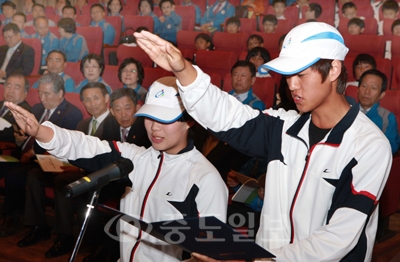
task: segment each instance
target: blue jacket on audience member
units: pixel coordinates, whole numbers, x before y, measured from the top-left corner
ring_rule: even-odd
[[[219,4],[218,0],[217,2],[206,10],[200,22],[201,25],[212,22],[213,23],[213,27],[217,28],[218,31],[220,31],[220,25],[224,23],[226,18],[234,17],[235,13],[235,7],[231,5],[228,1],[226,1],[225,6],[216,14],[215,15],[213,11],[215,6]]]
[[[266,109],[266,107],[265,103],[260,100],[260,98],[253,94],[252,88],[249,89],[247,97],[243,102],[242,100],[242,103],[250,106],[255,109],[264,110]],[[235,94],[234,93],[234,90],[232,90],[228,93],[231,95]]]
[[[195,13],[196,17],[195,20],[195,24],[200,24],[201,18],[202,18],[201,13],[201,9],[196,5],[192,3],[186,4],[182,2],[182,4],[180,5],[185,6],[193,6],[195,9]]]
[[[54,34],[49,31],[47,35],[43,38],[37,33],[31,35],[30,38],[36,38],[41,40],[42,46],[42,57],[41,66],[47,65],[46,64],[46,60],[48,53],[52,52],[51,51],[59,49],[59,44],[60,46],[59,40]]]
[[[394,114],[388,110],[380,106],[379,102],[374,104],[372,108],[366,113],[366,116],[380,128],[385,135],[389,141],[392,149],[392,153],[396,153],[399,149],[400,139],[398,132],[398,126],[396,118]]]
[[[165,23],[160,23],[160,25],[158,31],[159,36],[164,39],[173,43],[176,43],[176,37],[177,33],[182,27],[182,18],[173,11],[172,11],[169,17],[165,16],[163,16],[167,19],[163,22]]]
[[[77,62],[81,60],[89,53],[86,41],[84,37],[80,35],[75,33],[76,34],[73,34],[71,38],[67,39],[68,38],[61,38],[60,41],[60,50],[64,53],[65,53],[67,58],[67,62]]]
[[[96,24],[96,22],[92,21],[91,24],[92,27],[99,26],[102,28],[103,34],[103,44],[113,45],[116,34],[116,32],[113,26],[105,21],[106,20],[103,20]]]
[[[80,82],[76,88],[75,88],[73,92],[78,93],[80,93],[81,89],[87,84],[89,83],[87,79],[84,79],[84,80]],[[110,96],[112,92],[112,91],[111,87],[101,78],[103,77],[99,77],[99,78],[97,82],[103,83],[106,87],[106,88],[108,92]]]

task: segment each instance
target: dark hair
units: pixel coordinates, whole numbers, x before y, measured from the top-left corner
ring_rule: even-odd
[[[45,11],[45,6],[44,5],[35,3],[32,7],[32,9],[37,6],[43,9],[44,13]]]
[[[400,26],[400,19],[397,19],[392,23],[391,30],[393,34],[394,27],[398,26],[399,24]]]
[[[365,71],[361,76],[359,80],[358,89],[361,85],[362,81],[365,76],[369,75],[373,75],[378,77],[381,78],[382,82],[381,93],[385,92],[387,88],[387,76],[383,73],[380,71],[376,69],[370,69],[366,71]]]
[[[142,2],[146,2],[150,5],[152,13],[154,10],[154,4],[153,0],[140,0],[138,4],[138,9],[140,12],[140,6]]]
[[[112,2],[113,1],[115,0],[109,0],[107,6],[107,10],[110,15],[111,12],[110,7],[109,7]],[[123,9],[123,2],[121,0],[117,0],[115,1],[119,1],[121,7],[120,10],[121,12]]]
[[[98,7],[102,9],[104,13],[105,11],[105,10],[104,6],[100,5],[102,4],[96,3],[92,5],[90,9],[91,10],[96,7]]]
[[[278,21],[275,15],[271,14],[266,14],[268,15],[265,15],[262,21],[262,25],[263,24],[268,21],[269,22],[273,22],[276,26],[278,22]]]
[[[71,5],[67,5],[62,8],[62,12],[66,9],[73,9],[75,16],[77,12],[75,7]]]
[[[214,48],[213,41],[212,43],[212,38],[209,34],[203,33],[198,34],[195,38],[195,43],[198,39],[202,39],[204,40],[208,43],[210,43],[210,46],[208,48],[209,50],[213,50]]]
[[[281,44],[281,42],[283,46],[283,42],[285,38],[287,35],[288,34],[284,34],[282,35],[281,35],[278,41],[278,46],[282,45]]]
[[[133,89],[129,88],[122,88],[115,90],[110,96],[110,105],[111,109],[113,107],[113,103],[118,99],[122,98],[123,97],[128,97],[133,103],[136,106],[138,102],[138,97],[136,93]]]
[[[256,75],[256,69],[253,63],[249,62],[245,60],[239,60],[232,66],[231,71],[230,73],[232,74],[234,69],[238,67],[248,67],[250,71],[251,75],[251,77],[255,77]]]
[[[44,16],[39,16],[35,18],[34,17],[33,24],[36,28],[36,23],[38,19],[44,19],[47,23],[48,25],[49,21],[48,18]]]
[[[12,2],[10,1],[6,1],[1,4],[1,9],[3,9],[3,7],[7,6],[12,7],[15,11],[16,7],[16,5]]]
[[[317,3],[311,3],[307,6],[309,6],[309,10],[312,11],[316,12],[315,13],[315,18],[321,17],[320,16],[322,13],[322,7]]]
[[[71,5],[71,4],[70,0],[65,0],[66,4],[66,6]],[[58,1],[60,0],[56,0],[56,3],[60,2]]]
[[[363,54],[358,54],[355,58],[352,65],[353,75],[355,78],[355,69],[357,65],[362,64],[370,64],[375,70],[376,66],[376,61],[374,57],[368,54],[365,54],[361,53]]]
[[[352,2],[348,2],[344,4],[343,3],[342,10],[343,15],[345,11],[345,10],[351,8],[355,8],[357,11],[357,9],[356,5]]]
[[[256,39],[259,41],[257,42],[264,43],[264,40],[260,35],[256,34],[252,34],[252,36],[251,34],[247,40],[247,45],[249,44],[250,40],[255,39]]]
[[[122,75],[122,71],[127,65],[131,64],[135,64],[137,68],[138,78],[138,83],[141,84],[142,84],[144,77],[144,70],[142,65],[141,62],[131,57],[130,58],[126,58],[121,64],[119,67],[118,72],[118,77],[121,82],[122,82],[121,75]]]
[[[385,10],[391,10],[395,11],[396,14],[399,10],[399,5],[396,1],[388,0],[386,1],[382,4],[382,13]]]
[[[64,29],[66,33],[70,33],[72,34],[76,33],[76,26],[75,21],[71,18],[63,18],[58,21],[57,26]]]
[[[18,26],[14,23],[9,23],[3,27],[2,32],[4,35],[4,32],[11,30],[16,34],[16,33],[20,33],[20,30]]]
[[[311,66],[310,65],[311,70],[316,71],[321,75],[321,83],[325,82],[329,73],[329,72],[332,67],[332,62],[335,60],[329,59],[320,59],[320,60]],[[338,83],[336,91],[340,94],[344,94],[345,88],[346,90],[347,76],[347,72],[345,67],[343,61],[339,61],[341,62],[341,72],[339,76],[338,77]]]
[[[16,16],[22,16],[23,17],[25,22],[26,22],[26,15],[22,12],[16,12],[13,16],[13,17]]]
[[[53,50],[49,52],[47,56],[47,58],[53,53],[57,53],[61,55],[62,55],[62,56],[64,60],[64,62],[67,62],[67,58],[65,53],[60,50]]]
[[[7,83],[7,80],[12,77],[24,79],[24,89],[26,93],[28,93],[30,89],[30,85],[28,80],[27,79],[23,74],[19,73],[13,73],[8,76],[7,77],[5,83]]]
[[[250,50],[249,50],[247,55],[246,57],[246,61],[249,61],[250,59],[250,58],[258,56],[258,55],[262,57],[265,63],[269,62],[271,59],[270,54],[267,49],[266,49],[263,47],[255,47]]]
[[[86,61],[90,62],[91,60],[95,60],[98,64],[100,68],[100,75],[101,77],[104,71],[104,61],[102,57],[96,54],[91,53],[91,54],[86,55],[81,61],[80,66],[80,70],[83,75],[84,75],[84,65]]]
[[[39,85],[42,84],[46,84],[51,83],[52,85],[52,89],[55,94],[58,94],[61,90],[62,92],[64,97],[65,91],[64,86],[64,82],[63,78],[59,75],[55,73],[47,73],[40,77],[38,81]]]
[[[175,2],[172,0],[161,0],[159,4],[160,9],[161,8],[163,3],[168,2],[172,4],[170,5],[175,5]]]
[[[231,17],[227,19],[226,22],[226,26],[228,26],[230,24],[234,24],[239,27],[241,26],[241,23],[239,18],[237,17]]]
[[[356,25],[360,27],[360,28],[364,28],[365,26],[365,24],[363,20],[359,18],[355,17],[351,19],[350,19],[347,26],[348,28],[351,25]]]
[[[101,92],[104,97],[109,94],[108,93],[108,92],[105,85],[103,83],[99,82],[89,82],[89,83],[82,87],[82,89],[80,91],[80,98],[82,102],[84,100],[83,96],[83,92],[88,89],[93,88],[99,88]]]
[[[150,31],[147,27],[143,26],[140,26],[136,28],[135,32],[148,31]]]
[[[185,109],[182,113],[181,117],[176,120],[178,122],[187,122],[194,121],[194,120]]]
[[[271,5],[273,6],[277,3],[282,3],[286,6],[287,5],[286,0],[273,0]]]

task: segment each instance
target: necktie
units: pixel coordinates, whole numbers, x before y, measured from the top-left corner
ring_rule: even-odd
[[[7,109],[7,107],[5,106],[3,106],[0,111],[0,117],[2,117]]]
[[[213,12],[215,16],[220,10],[222,6],[222,5],[220,2],[215,9],[214,8]]]
[[[97,120],[93,119],[92,122],[92,127],[90,135],[92,135],[92,136],[96,133],[97,127]]]
[[[128,130],[126,128],[122,128],[121,130],[122,136],[121,138],[122,142],[126,142],[128,133]]]
[[[48,120],[50,116],[50,111],[51,110],[47,109],[45,114],[41,122],[39,123],[42,123]]]
[[[4,60],[3,64],[1,68],[2,71],[5,71],[7,67],[13,52],[14,51],[10,48],[9,48],[6,54],[6,56]]]

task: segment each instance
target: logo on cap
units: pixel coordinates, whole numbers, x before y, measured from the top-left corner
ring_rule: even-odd
[[[162,90],[158,92],[155,94],[155,98],[159,98],[164,96],[164,89],[162,89]]]
[[[285,48],[291,44],[291,37],[290,37],[287,42],[283,47],[284,48]]]

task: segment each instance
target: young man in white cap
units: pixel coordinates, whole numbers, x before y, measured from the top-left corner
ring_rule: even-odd
[[[131,159],[135,168],[129,175],[132,182],[132,187],[127,189],[121,200],[121,211],[148,222],[152,222],[203,216],[214,216],[222,221],[226,221],[227,195],[227,188],[218,172],[199,151],[194,148],[193,143],[188,137],[189,129],[194,122],[186,112],[183,106],[178,93],[175,77],[165,77],[154,82],[149,91],[145,103],[135,115],[145,117],[145,127],[152,145],[149,149],[128,143],[100,141],[97,137],[86,136],[81,132],[71,131],[60,128],[48,122],[39,125],[32,114],[11,103],[7,105],[17,118],[18,123],[24,131],[35,136],[38,143],[50,153],[58,157],[67,159],[73,164],[89,171],[97,170],[113,162],[121,157]],[[159,240],[125,222],[120,221],[120,231],[119,236],[121,252],[121,261],[182,261],[182,249]]]
[[[293,98],[300,112],[269,109],[261,112],[243,104],[210,83],[210,77],[184,59],[178,49],[156,36],[147,32],[135,34],[138,43],[159,66],[174,73],[178,80],[179,91],[186,109],[191,116],[221,139],[247,155],[265,158],[268,162],[264,202],[261,218],[261,224],[256,239],[257,243],[273,253],[278,261],[367,261],[371,260],[377,224],[378,212],[377,205],[390,169],[392,157],[389,142],[372,122],[355,107],[350,106],[343,95],[346,82],[346,74],[343,61],[348,50],[339,32],[330,25],[314,22],[300,25],[291,30],[286,37],[279,57],[265,64],[264,68],[286,75],[286,79]],[[197,254],[191,254],[200,261],[215,261],[210,258]]]

